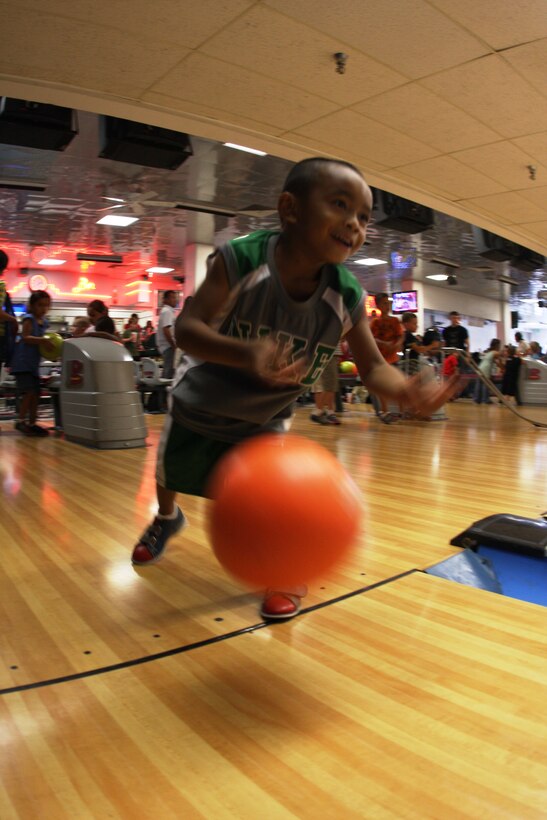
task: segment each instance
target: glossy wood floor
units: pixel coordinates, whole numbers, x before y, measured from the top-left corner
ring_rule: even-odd
[[[23,439],[4,423],[1,436],[0,595],[0,818],[356,817],[547,817],[547,610],[460,586],[417,572],[455,553],[448,540],[475,520],[500,511],[535,517],[547,508],[547,433],[522,422],[502,408],[455,402],[445,422],[380,425],[362,404],[346,414],[340,429],[311,425],[307,409],[299,409],[294,430],[316,438],[335,452],[362,488],[366,511],[362,537],[349,563],[309,591],[308,610],[290,623],[263,627],[254,598],[225,576],[209,551],[205,528],[207,501],[182,498],[191,525],[157,566],[135,571],[129,563],[130,549],[153,509],[155,445],[163,419],[148,416],[151,447],[126,451],[91,451],[57,438]],[[529,408],[528,415],[547,422],[545,409]]]

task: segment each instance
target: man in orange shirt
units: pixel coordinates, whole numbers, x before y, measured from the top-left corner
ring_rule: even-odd
[[[382,354],[387,363],[396,365],[399,358],[398,353],[402,347],[404,331],[400,321],[395,317],[390,315],[390,301],[387,293],[380,293],[375,295],[376,306],[380,311],[380,316],[373,319],[370,324],[371,331]],[[377,414],[384,423],[391,423],[399,418],[398,414],[388,413],[386,400],[380,398],[381,409]]]

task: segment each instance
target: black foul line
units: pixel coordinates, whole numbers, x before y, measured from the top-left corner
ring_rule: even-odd
[[[265,627],[287,622],[282,620],[278,622],[270,621],[262,622],[237,630],[207,639],[149,655],[93,669],[49,679],[0,689],[0,696],[11,694],[87,678],[136,666],[174,656],[217,643],[246,634],[254,632]],[[417,572],[418,570],[412,569],[370,585],[344,594],[335,598],[302,609],[299,615],[306,614],[359,595],[363,594]]]

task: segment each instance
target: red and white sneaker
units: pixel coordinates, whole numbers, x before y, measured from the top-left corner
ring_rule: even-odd
[[[160,560],[164,553],[166,548],[168,539],[177,533],[185,527],[187,522],[185,517],[178,506],[176,518],[172,519],[161,519],[157,517],[154,520],[145,531],[134,548],[131,560],[134,565],[143,566],[155,563]]]
[[[295,587],[295,591],[290,592],[286,592],[267,590],[264,597],[261,607],[260,612],[261,617],[265,620],[287,620],[296,616],[301,611],[301,600],[307,593],[307,586]]]

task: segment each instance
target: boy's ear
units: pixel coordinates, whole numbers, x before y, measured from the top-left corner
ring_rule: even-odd
[[[290,192],[285,191],[281,193],[278,202],[278,212],[282,226],[288,224],[296,224],[298,217],[298,205],[296,197]]]

